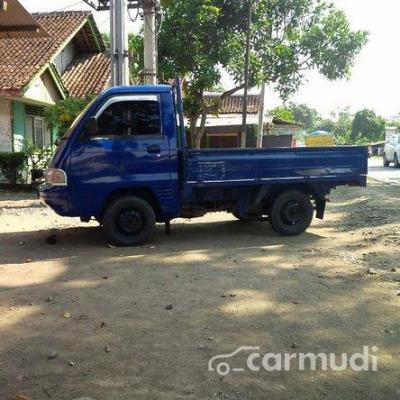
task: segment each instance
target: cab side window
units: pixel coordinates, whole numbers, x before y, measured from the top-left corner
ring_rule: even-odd
[[[127,137],[128,136],[155,136],[161,134],[161,130],[160,107],[158,101],[140,100],[124,101],[116,102],[107,107],[98,118],[97,123],[97,136]]]

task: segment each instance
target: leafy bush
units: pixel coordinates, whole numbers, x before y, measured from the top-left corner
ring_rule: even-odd
[[[15,184],[21,181],[23,172],[25,168],[27,157],[23,152],[16,152],[14,153],[0,153],[0,169],[6,178],[11,184]]]
[[[27,176],[27,182],[30,176],[33,183],[43,177],[43,170],[47,169],[49,165],[52,156],[54,152],[54,146],[49,146],[42,148],[38,146],[27,141],[25,141],[24,144],[23,151],[26,157],[26,165],[28,173]]]
[[[45,107],[45,116],[48,128],[52,131],[56,129],[59,137],[63,136],[75,119],[84,109],[93,97],[89,97],[85,99],[79,98],[67,98],[67,99],[58,101],[56,104]]]
[[[33,169],[44,169],[48,168],[51,158],[54,152],[54,148],[52,146],[48,146],[44,148],[42,148],[36,145],[26,141],[24,144],[23,151],[27,158],[28,168]]]

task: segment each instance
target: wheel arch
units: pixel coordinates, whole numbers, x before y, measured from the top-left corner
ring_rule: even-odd
[[[134,196],[142,199],[149,203],[153,208],[158,221],[162,218],[162,214],[161,207],[159,201],[152,190],[147,187],[134,187],[136,188],[129,187],[117,189],[111,192],[107,197],[102,208],[100,218],[102,219],[104,213],[111,203],[122,197],[129,196]]]
[[[301,192],[310,196],[315,203],[316,215],[317,219],[323,219],[325,211],[327,201],[326,197],[335,186],[333,185],[314,184],[300,183],[301,184],[277,185],[272,185],[265,199],[265,206],[268,211],[272,205],[273,201],[280,195],[285,192],[290,191],[296,191]]]

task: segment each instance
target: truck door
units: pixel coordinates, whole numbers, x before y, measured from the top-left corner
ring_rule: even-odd
[[[82,138],[74,143],[71,154],[70,173],[71,199],[73,208],[80,211],[78,215],[97,216],[104,204],[105,197],[114,190],[122,188],[137,187],[168,186],[170,182],[170,153],[169,138],[163,130],[160,97],[156,95],[135,94],[115,96],[105,101],[95,113],[97,128],[95,133],[89,134],[83,132]]]

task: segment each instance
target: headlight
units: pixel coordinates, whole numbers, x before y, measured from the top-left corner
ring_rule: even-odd
[[[45,173],[45,177],[46,183],[52,186],[67,186],[67,177],[66,173],[62,170],[61,169],[49,168],[51,169],[47,169]]]

